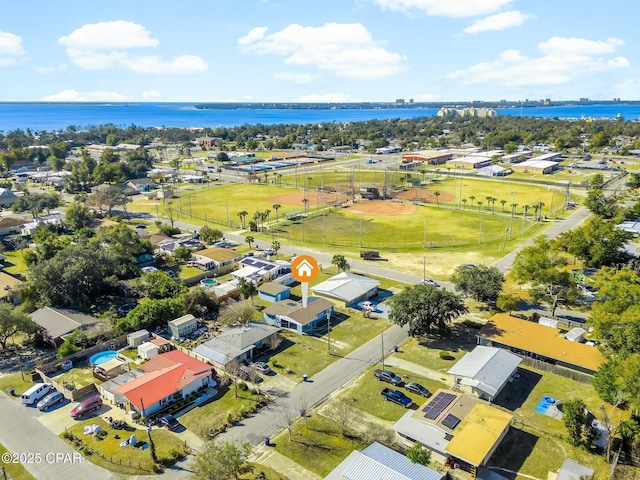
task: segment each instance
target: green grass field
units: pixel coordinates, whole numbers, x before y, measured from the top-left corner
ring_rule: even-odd
[[[0,462],[0,466],[4,468],[8,477],[12,480],[36,480],[25,468],[25,467],[18,463],[12,463]],[[0,443],[0,455],[1,455],[9,451]]]

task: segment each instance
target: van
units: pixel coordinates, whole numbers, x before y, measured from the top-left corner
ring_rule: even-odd
[[[70,415],[72,418],[77,420],[81,418],[85,415],[98,409],[102,406],[102,400],[99,395],[95,395],[81,402],[75,407],[71,410]]]
[[[52,386],[51,384],[43,383],[37,383],[31,387],[21,395],[21,402],[26,405],[31,405],[35,404],[51,390]]]

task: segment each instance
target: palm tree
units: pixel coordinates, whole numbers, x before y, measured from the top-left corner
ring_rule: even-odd
[[[264,230],[264,223],[267,218],[268,218],[269,212],[270,211],[266,210],[265,211],[260,213],[260,217],[261,223],[262,228],[261,231]]]
[[[282,179],[281,181],[283,175],[281,174],[283,173],[277,173],[276,175],[278,179],[279,184],[281,187],[282,183]]]
[[[303,210],[306,215],[308,206],[307,208],[307,206],[309,201],[307,198],[303,198],[302,200],[303,206]]]
[[[535,207],[537,207],[537,212],[538,214],[537,221],[541,221],[542,217],[542,210],[545,205],[542,201],[540,201],[535,204]]]
[[[511,211],[512,218],[515,213],[515,211],[518,205],[517,203],[512,203],[511,205],[512,213]]]
[[[266,170],[264,173],[264,183],[267,184],[268,182],[268,178],[269,174]]]
[[[502,213],[505,213],[505,205],[507,202],[507,201],[503,199],[504,200],[500,200],[500,202],[502,206]]]
[[[478,210],[480,213],[481,207],[483,204],[482,200],[477,202]]]
[[[245,225],[245,218],[248,214],[248,212],[243,210],[243,211],[238,212],[237,216],[238,215],[241,221],[241,228],[246,228]]]
[[[254,237],[252,236],[247,236],[246,238],[245,236],[245,241],[249,246],[249,248],[252,248],[252,244],[254,241]]]
[[[463,205],[463,210],[467,209],[466,208],[466,204],[468,200],[465,198],[461,200],[461,201]]]
[[[281,207],[281,205],[277,203],[276,203],[272,205],[272,206],[276,213],[276,222],[278,222],[278,212]]]
[[[471,207],[473,207],[473,203],[476,198],[475,196],[471,195],[470,194],[469,198],[471,201]]]
[[[267,209],[265,209],[264,214],[266,215],[267,223],[269,223],[269,218],[271,210]]]
[[[280,242],[276,240],[275,239],[272,243],[271,248],[275,252],[276,258],[279,250],[280,250],[281,246]]]
[[[436,199],[437,207],[439,207],[439,199],[440,193],[441,192],[437,191],[433,193],[435,194],[434,195]]]

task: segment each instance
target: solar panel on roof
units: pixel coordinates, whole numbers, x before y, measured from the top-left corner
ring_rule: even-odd
[[[446,427],[452,430],[456,428],[456,426],[460,423],[461,419],[451,414],[448,414],[445,418],[441,423]]]
[[[425,414],[425,418],[432,420],[435,420],[443,411],[457,396],[454,394],[444,392],[440,392],[435,396],[433,400],[428,403],[422,410]]]

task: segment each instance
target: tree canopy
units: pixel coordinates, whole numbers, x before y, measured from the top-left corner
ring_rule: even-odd
[[[344,255],[339,254],[335,254],[332,258],[332,262],[331,263],[337,267],[338,271],[338,272],[343,271],[348,271],[350,268],[350,266]]]
[[[414,337],[419,337],[437,333],[442,333],[450,322],[454,319],[468,311],[460,295],[431,285],[414,285],[404,289],[389,300],[390,310],[389,319],[400,326],[409,325],[409,334]]]
[[[451,280],[456,290],[479,301],[495,301],[500,293],[504,282],[504,276],[497,268],[483,265],[479,265],[473,268],[463,265],[459,265],[455,270]]]
[[[197,454],[194,463],[194,474],[192,478],[195,480],[222,480],[239,479],[241,475],[252,472],[254,467],[249,461],[252,451],[252,445],[248,442],[215,442],[211,441],[206,443],[205,447]]]
[[[141,278],[137,281],[137,287],[144,296],[153,299],[171,298],[179,296],[187,291],[187,287],[180,283],[163,271],[158,271],[156,272],[144,273]]]
[[[8,303],[1,302],[0,305],[0,345],[4,350],[9,339],[10,339],[17,334],[33,334],[38,330],[38,326],[31,319],[22,309],[14,307]]]

